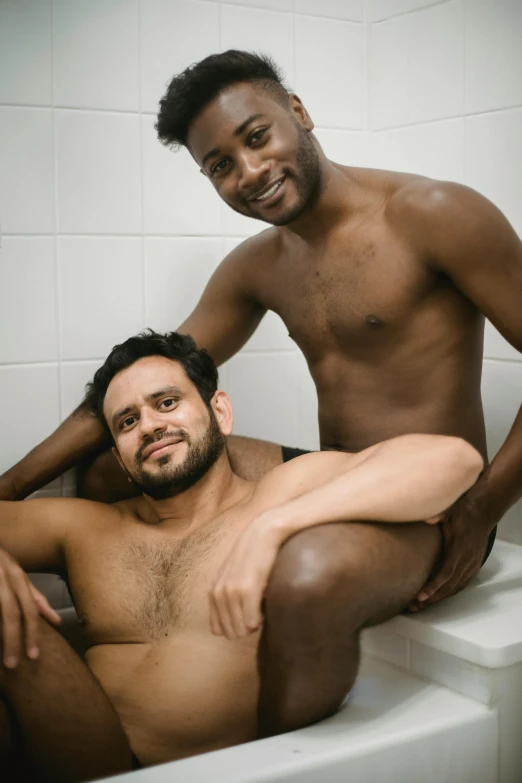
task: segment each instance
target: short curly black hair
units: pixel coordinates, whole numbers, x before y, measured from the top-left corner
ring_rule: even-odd
[[[210,409],[210,402],[217,389],[218,381],[218,370],[213,360],[205,349],[198,349],[192,336],[173,332],[163,334],[147,329],[113,348],[103,365],[97,370],[92,381],[86,385],[85,407],[93,412],[103,424],[108,434],[113,437],[103,413],[104,400],[109,385],[116,374],[130,366],[140,359],[149,356],[161,356],[179,362],[183,367],[187,376],[196,387],[206,406]]]
[[[237,50],[229,50],[223,53],[211,55],[187,68],[172,79],[165,94],[160,102],[160,108],[155,126],[159,139],[165,146],[176,148],[187,146],[187,137],[190,124],[206,105],[216,97],[223,89],[237,83],[246,82],[256,83],[282,105],[288,105],[288,91],[283,82],[282,73],[270,57],[266,55]]]

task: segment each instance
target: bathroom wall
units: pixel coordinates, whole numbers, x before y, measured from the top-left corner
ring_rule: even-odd
[[[56,427],[80,401],[83,386],[112,346],[146,325],[160,330],[175,329],[196,303],[205,281],[223,256],[245,237],[263,229],[263,224],[242,218],[223,205],[186,152],[172,153],[158,144],[153,127],[158,101],[172,75],[207,54],[233,47],[269,52],[284,69],[288,85],[301,96],[316,123],[318,137],[330,158],[342,163],[398,169],[468,183],[492,199],[522,232],[522,159],[518,139],[522,138],[522,6],[515,0],[448,0],[436,3],[419,0],[171,0],[0,0],[0,411],[3,433],[0,445],[0,471],[7,468]],[[305,363],[277,317],[270,313],[244,349],[221,369],[222,385],[233,395],[237,432],[310,448],[317,447],[316,398]],[[522,359],[492,328],[487,330],[483,390],[492,454],[506,435],[522,397]],[[503,535],[522,544],[522,508],[520,504],[503,524]],[[45,491],[54,494],[73,492],[70,475]]]

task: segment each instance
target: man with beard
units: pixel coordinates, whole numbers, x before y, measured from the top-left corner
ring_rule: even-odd
[[[270,60],[244,52],[230,51],[208,57],[174,77],[161,103],[157,126],[160,141],[169,146],[185,146],[222,199],[237,212],[269,223],[273,227],[239,245],[217,268],[194,311],[180,327],[219,364],[233,356],[249,338],[268,309],[278,313],[305,356],[318,393],[321,450],[359,452],[384,439],[412,432],[438,433],[463,437],[488,460],[480,388],[484,314],[514,346],[522,350],[522,244],[502,214],[486,199],[465,186],[407,174],[342,166],[328,161],[313,133],[313,123],[300,99],[286,90]],[[449,510],[440,524],[444,546],[438,569],[412,599],[414,609],[456,593],[474,577],[492,549],[497,523],[522,493],[522,411],[505,443],[474,487]],[[55,433],[3,476],[0,489],[3,498],[22,497],[106,444],[106,432],[83,405]],[[248,439],[230,438],[228,445],[234,469],[243,477],[254,478],[296,454],[295,450]],[[121,498],[123,474],[111,454],[101,457],[79,488],[85,496],[107,500]],[[363,553],[376,547],[387,562],[379,578],[390,595],[397,589],[390,574],[396,566],[384,536],[378,544],[365,526],[358,531],[358,545]],[[340,544],[321,532],[315,544],[326,561],[333,559]],[[314,662],[305,655],[295,634],[289,632],[286,643],[302,661],[303,678]],[[415,556],[428,565],[432,552],[415,544]]]
[[[114,442],[113,452],[128,478],[141,490],[140,496],[111,505],[66,498],[0,503],[0,601],[2,620],[0,687],[0,732],[14,768],[22,755],[30,769],[50,780],[76,781],[176,759],[307,725],[336,711],[357,677],[359,629],[401,611],[436,561],[441,541],[436,517],[473,484],[484,463],[477,451],[461,439],[434,435],[404,435],[354,454],[331,452],[304,455],[270,471],[256,484],[233,474],[224,443],[233,426],[229,397],[217,388],[217,371],[210,357],[186,335],[149,333],[134,337],[115,347],[91,384],[89,400]],[[66,570],[88,650],[85,665],[52,627],[36,615],[29,585],[23,570]],[[303,635],[302,605],[310,612],[304,623],[317,653],[307,681],[287,679],[283,629]],[[375,544],[384,539],[396,567],[390,570],[377,550],[370,557],[361,550],[356,531],[363,528],[373,531]],[[327,564],[315,550],[316,533],[323,529],[343,546]],[[382,572],[392,573],[393,593],[374,588]],[[51,609],[38,598],[41,613],[56,623]],[[415,550],[429,551],[429,558],[416,557]],[[324,573],[331,579],[325,594]]]

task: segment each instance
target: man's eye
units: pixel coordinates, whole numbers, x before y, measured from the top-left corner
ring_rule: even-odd
[[[174,400],[176,399],[170,398],[169,399],[163,400],[160,405],[163,405],[168,408],[173,407],[176,401]]]
[[[217,173],[221,173],[224,169],[226,165],[228,162],[225,158],[224,160],[218,161],[218,163],[213,167],[212,172],[213,174]]]
[[[251,137],[250,140],[251,143],[254,143],[258,141],[262,138],[265,133],[267,129],[265,127],[254,132]]]
[[[136,417],[132,416],[131,416],[122,421],[121,426],[122,429],[131,426],[134,422]]]

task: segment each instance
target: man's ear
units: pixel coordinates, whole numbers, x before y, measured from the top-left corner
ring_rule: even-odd
[[[289,94],[289,106],[290,110],[296,117],[299,122],[307,131],[311,132],[314,128],[314,124],[304,105],[299,97],[294,93]]]
[[[233,426],[233,413],[230,399],[227,393],[222,390],[217,390],[214,395],[211,401],[211,405],[217,421],[222,433],[226,436],[231,434]]]

